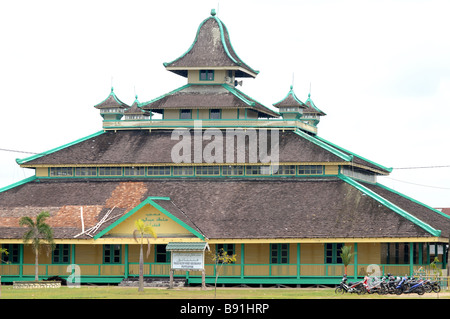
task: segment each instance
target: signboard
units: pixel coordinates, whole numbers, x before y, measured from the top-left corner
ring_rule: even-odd
[[[204,269],[204,252],[186,252],[172,251],[172,269],[177,270],[200,270]]]

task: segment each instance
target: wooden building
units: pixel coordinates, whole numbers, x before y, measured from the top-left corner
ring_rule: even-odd
[[[238,257],[235,263],[224,266],[219,282],[225,284],[335,284],[345,271],[339,254],[342,245],[350,245],[355,256],[348,268],[348,275],[355,278],[367,274],[369,266],[378,265],[381,273],[412,274],[420,267],[426,267],[437,254],[442,262],[446,260],[446,248],[450,227],[450,216],[377,183],[377,176],[389,175],[391,169],[371,161],[320,137],[317,128],[321,117],[325,115],[309,97],[302,103],[291,88],[274,99],[276,111],[263,105],[237,88],[242,78],[255,78],[259,73],[242,61],[232,47],[226,25],[213,13],[200,24],[192,46],[177,59],[163,65],[167,70],[187,79],[187,84],[151,101],[141,102],[136,99],[131,106],[122,102],[112,90],[105,100],[95,106],[103,118],[103,128],[98,132],[52,150],[17,161],[20,166],[35,170],[35,175],[0,190],[0,244],[10,252],[0,267],[3,282],[32,279],[34,275],[34,253],[22,240],[23,228],[18,225],[21,216],[33,216],[47,210],[57,246],[51,255],[39,255],[40,278],[71,275],[71,263],[79,266],[82,283],[93,282],[117,283],[138,275],[139,246],[132,237],[135,219],[143,219],[154,227],[159,237],[150,239],[155,248],[145,262],[145,277],[168,278],[171,266],[167,245],[171,243],[207,243],[212,252],[222,248]],[[179,271],[174,275],[186,279],[187,284],[198,284],[202,280],[200,271]],[[208,254],[205,261],[206,282],[214,282],[214,268]],[[264,144],[269,145],[270,161],[264,159]],[[181,133],[174,138],[174,131],[179,128]]]

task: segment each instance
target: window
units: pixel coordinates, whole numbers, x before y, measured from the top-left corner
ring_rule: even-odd
[[[269,175],[270,173],[270,166],[246,166],[246,171],[245,169],[246,175]]]
[[[160,176],[171,175],[171,167],[167,166],[155,166],[153,167],[148,167],[147,170],[147,175],[152,176]]]
[[[95,167],[76,167],[75,170],[75,176],[96,176],[97,174],[97,168]]]
[[[210,112],[210,119],[221,119],[221,110],[219,109],[211,109]]]
[[[220,175],[220,167],[218,166],[200,166],[196,167],[196,175]]]
[[[10,263],[15,264],[19,263],[19,257],[20,251],[19,244],[3,244],[2,247],[3,248],[7,250],[8,254],[0,254],[0,264],[3,263]]]
[[[192,110],[180,110],[180,119],[192,119]]]
[[[127,176],[144,176],[145,174],[145,168],[143,167],[125,167],[124,170],[124,175]]]
[[[323,166],[319,165],[299,165],[298,168],[298,174],[301,175],[322,175],[323,173]]]
[[[71,167],[53,167],[51,168],[50,169],[50,176],[59,176],[57,177],[66,176],[73,176],[73,168]]]
[[[214,70],[200,70],[200,80],[203,81],[213,81],[214,79]]]
[[[345,245],[341,243],[328,243],[326,244],[325,245],[325,263],[330,264],[342,263],[342,259],[340,256],[341,252],[341,248]]]
[[[100,167],[99,170],[99,175],[102,176],[121,176],[122,174],[122,167]]]
[[[233,244],[217,244],[216,247],[216,253],[220,253],[222,250],[226,252],[228,256],[233,256],[235,253],[235,245]]]
[[[289,253],[288,255],[289,249],[289,244],[271,244],[270,262],[273,264],[288,264],[289,258]]]
[[[58,244],[54,250],[53,251],[52,262],[55,264],[68,264],[70,259],[70,251],[69,244]]]
[[[280,165],[282,166],[278,166],[278,170],[276,171],[277,172],[273,171],[273,175],[295,175],[296,171],[296,166],[294,165]]]
[[[156,245],[156,254],[155,258],[156,262],[161,263],[168,263],[171,261],[170,257],[171,255],[169,251],[166,251],[166,245]]]
[[[174,166],[173,169],[173,175],[176,176],[192,176],[194,172],[194,168],[191,166]]]
[[[108,264],[117,264],[121,263],[121,245],[109,245],[109,244],[103,246],[103,263]]]
[[[235,176],[244,175],[244,167],[242,166],[223,166],[222,169],[222,174],[226,176]]]

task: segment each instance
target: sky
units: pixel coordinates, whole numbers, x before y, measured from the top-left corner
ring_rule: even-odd
[[[108,95],[112,86],[119,99],[131,106],[137,94],[139,102],[145,102],[186,84],[186,79],[164,69],[163,63],[171,61],[183,54],[193,42],[199,25],[215,9],[218,16],[227,27],[233,47],[243,61],[260,72],[255,79],[244,79],[240,90],[268,107],[285,97],[292,85],[298,98],[305,102],[309,92],[313,101],[325,114],[318,126],[319,136],[384,166],[394,168],[390,176],[378,178],[378,182],[432,207],[450,207],[450,37],[449,0],[356,0],[352,1],[328,0],[225,0],[105,1],[101,0],[55,1],[0,1],[0,189],[34,174],[33,170],[20,168],[15,160],[57,147],[101,130],[102,119],[94,105],[104,100]]]

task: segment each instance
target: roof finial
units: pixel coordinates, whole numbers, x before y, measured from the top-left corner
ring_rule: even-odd
[[[310,87],[308,95],[308,98],[310,98],[311,92],[311,81],[310,83]]]
[[[216,10],[215,9],[211,9],[211,16],[215,16],[216,14]]]
[[[290,88],[292,91],[294,84],[294,73],[293,71],[292,78],[292,82]]]

